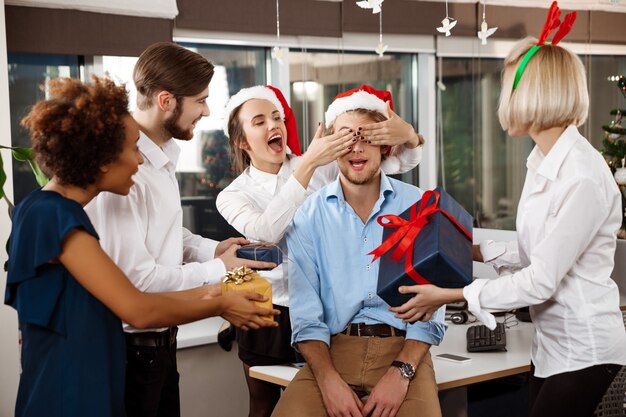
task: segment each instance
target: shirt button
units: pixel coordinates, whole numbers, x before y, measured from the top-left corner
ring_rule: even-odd
[[[364,237],[363,241],[366,242],[367,242],[367,237]]]
[[[367,265],[366,268],[369,272],[370,269],[370,265]]]

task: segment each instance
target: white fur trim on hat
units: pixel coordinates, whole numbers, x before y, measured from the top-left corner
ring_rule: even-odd
[[[325,113],[325,123],[327,129],[333,123],[338,116],[348,111],[361,108],[362,109],[376,111],[384,115],[388,118],[387,106],[385,102],[374,95],[362,90],[360,90],[348,96],[339,98],[332,102]]]
[[[228,126],[233,110],[247,101],[253,99],[263,99],[271,102],[277,109],[284,120],[285,117],[284,110],[282,105],[274,92],[270,89],[264,86],[252,86],[254,87],[244,88],[230,98],[226,106],[224,116],[224,132],[228,138],[229,137]]]

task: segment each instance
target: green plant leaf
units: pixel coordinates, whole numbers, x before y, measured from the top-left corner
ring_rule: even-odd
[[[14,147],[12,149],[13,157],[17,160],[22,162],[27,161],[32,158],[32,148]]]
[[[0,198],[4,198],[4,189],[3,189],[5,182],[6,184],[7,177],[3,167],[3,161],[1,153],[0,154]]]
[[[38,185],[43,186],[47,184],[49,180],[43,172],[39,166],[36,161],[35,155],[32,148],[16,147],[11,147],[0,145],[0,149],[6,149],[11,150],[13,157],[17,160],[21,162],[28,162],[35,177],[36,181]],[[5,182],[6,180],[6,174],[5,176]],[[3,196],[0,194],[0,198]]]
[[[49,180],[45,174],[43,172],[33,157],[33,158],[29,159],[28,162],[39,186],[43,186],[47,184]]]

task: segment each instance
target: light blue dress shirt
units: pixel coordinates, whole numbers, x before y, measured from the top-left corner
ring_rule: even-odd
[[[444,321],[445,307],[440,308],[432,317],[430,321],[405,324],[389,311],[389,305],[376,294],[379,262],[371,263],[372,256],[367,254],[381,244],[383,229],[377,222],[377,216],[385,214],[400,214],[421,198],[422,192],[419,188],[390,178],[381,172],[381,193],[365,224],[345,200],[339,179],[312,195],[299,209],[287,233],[289,264],[289,283],[290,315],[292,327],[292,344],[307,340],[320,340],[330,346],[330,337],[344,330],[349,323],[386,324],[407,331],[406,338],[436,345],[440,343],[447,327]]]

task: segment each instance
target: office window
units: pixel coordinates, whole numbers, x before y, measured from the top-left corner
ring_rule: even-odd
[[[442,79],[446,89],[440,92],[441,108],[437,119],[442,123],[439,127],[443,140],[443,153],[438,160],[439,181],[466,209],[472,213],[481,227],[499,229],[514,230],[518,204],[526,173],[526,160],[534,145],[530,138],[512,138],[502,131],[497,116],[500,82],[503,59],[443,58],[441,67]],[[609,113],[611,109],[626,107],[626,99],[621,95],[613,82],[606,81],[610,75],[626,75],[626,56],[580,56],[586,68],[590,98],[589,118],[579,130],[598,150],[602,149],[603,131],[601,126],[610,123],[612,117]]]
[[[592,55],[592,56],[581,56],[588,73],[588,84],[590,95],[590,102],[589,117],[583,128],[582,132],[597,149],[602,149],[602,141],[604,138],[604,132],[601,125],[608,125],[615,116],[610,116],[610,111],[617,108],[626,109],[626,99],[619,91],[616,85],[616,82],[607,80],[608,76],[621,75],[626,76],[626,56],[613,55],[613,56]]]
[[[195,44],[181,44],[199,53],[215,65],[215,73],[210,84],[208,102],[211,115],[201,120],[198,124],[192,141],[184,143],[184,158],[182,153],[177,175],[180,181],[185,217],[190,228],[201,235],[219,240],[239,235],[221,216],[215,208],[215,199],[218,193],[229,184],[236,176],[229,154],[228,140],[223,131],[224,121],[224,109],[229,98],[243,88],[266,83],[266,48],[210,46]]]
[[[408,122],[417,125],[417,87],[415,83],[417,71],[416,56],[411,54],[385,54],[382,58],[371,52],[330,52],[299,50],[291,50],[289,54],[290,94],[290,102],[298,122],[298,132],[303,150],[305,150],[313,137],[319,122],[323,121],[325,111],[338,93],[367,84],[377,88],[391,91],[396,112]],[[397,177],[407,182],[417,184],[417,169]]]
[[[12,146],[31,147],[29,132],[19,124],[21,120],[29,111],[31,107],[38,101],[46,97],[45,85],[47,81],[60,77],[80,78],[83,67],[79,56],[71,55],[38,54],[31,53],[8,53],[8,64],[9,92]],[[19,162],[13,160],[13,173],[14,203],[18,203],[30,192],[38,187],[31,170],[27,164]]]
[[[495,59],[446,58],[442,60],[441,71],[445,91],[440,91],[441,104],[438,119],[441,124],[438,129],[442,136],[442,154],[438,161],[439,183],[473,215],[480,227],[514,230],[517,208],[526,172],[525,161],[533,146],[531,138],[511,138],[502,131],[497,116],[497,109],[500,90],[500,77],[503,60]]]

